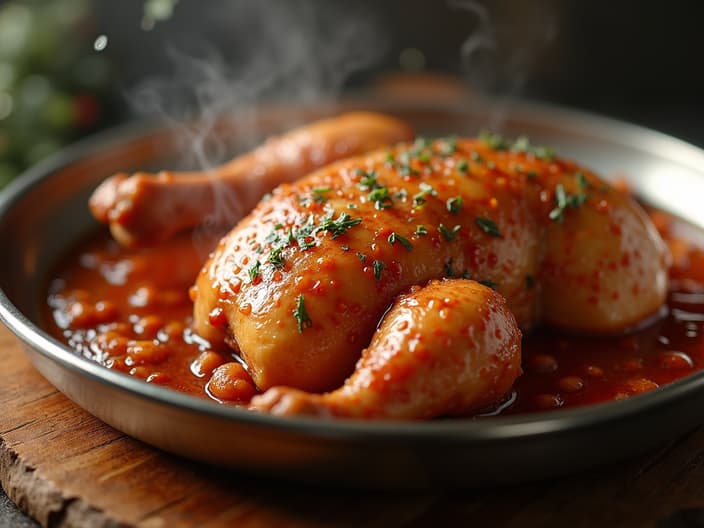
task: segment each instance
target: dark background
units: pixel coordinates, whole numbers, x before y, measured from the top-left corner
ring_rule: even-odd
[[[298,63],[294,73],[280,75],[283,97],[313,97],[362,86],[384,71],[400,70],[400,56],[405,48],[418,48],[425,55],[425,70],[452,73],[464,79],[471,91],[508,94],[573,106],[641,123],[700,143],[704,141],[704,1],[672,1],[486,0],[482,2],[455,2],[466,7],[456,9],[455,3],[429,0],[287,1],[180,1],[170,19],[159,23],[150,31],[139,30],[142,2],[96,2],[97,27],[111,39],[105,51],[117,66],[115,88],[121,93],[131,93],[146,78],[170,78],[182,65],[169,56],[169,49],[187,50],[197,56],[207,56],[202,45],[206,41],[221,58],[228,79],[242,78],[254,59],[271,63],[273,70],[287,63]],[[352,56],[361,57],[364,65],[343,80],[332,74]],[[462,44],[473,35],[486,36],[494,45],[483,43],[472,56],[461,56]],[[483,25],[473,5],[483,6],[490,20]],[[347,30],[353,35],[347,39],[339,34]],[[258,95],[270,97],[277,89]],[[300,53],[289,53],[300,44]],[[313,86],[307,91],[302,86],[309,82]],[[317,62],[322,68],[306,66]]]
[[[158,22],[148,31],[141,28],[145,3],[137,0],[98,0],[87,3],[88,21],[71,34],[62,36],[65,45],[82,46],[82,54],[98,54],[110,66],[99,92],[102,104],[99,119],[89,127],[90,132],[158,111],[179,119],[203,112],[215,113],[262,99],[310,100],[365,88],[384,72],[421,70],[458,76],[471,93],[506,94],[576,107],[649,126],[704,146],[704,2],[696,0],[645,1],[591,0],[487,0],[483,2],[463,2],[463,10],[445,2],[429,0],[349,1],[315,0],[180,0],[170,18]],[[0,526],[19,526],[20,521],[0,490]],[[96,37],[106,35],[108,45],[99,53],[92,48]],[[462,53],[463,44],[474,35],[475,53]],[[50,52],[60,56],[63,46],[60,41]],[[65,136],[75,140],[89,129]],[[41,10],[42,2],[25,2]]]

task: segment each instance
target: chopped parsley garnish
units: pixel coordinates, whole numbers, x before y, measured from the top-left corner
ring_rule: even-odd
[[[483,159],[479,153],[475,151],[472,151],[470,155],[470,156],[473,162],[480,163],[484,160]]]
[[[359,259],[363,264],[364,262],[365,264],[367,256],[359,252],[356,252],[356,254]]]
[[[556,184],[555,191],[556,207],[550,211],[549,218],[561,224],[564,220],[564,215],[567,208],[579,208],[586,202],[588,195],[584,192],[590,185],[583,173],[579,172],[574,175],[578,189],[577,193],[571,194],[567,192],[562,184]]]
[[[374,276],[376,280],[380,280],[382,272],[385,267],[385,265],[382,261],[376,260],[374,260],[372,264]]]
[[[430,148],[433,142],[428,138],[421,136],[419,136],[414,142],[413,146],[413,150],[415,150],[417,154],[421,150]]]
[[[345,251],[349,251],[350,249],[351,248],[347,245],[342,245],[341,248],[341,250]]]
[[[454,278],[453,263],[453,259],[451,258],[446,261],[446,262],[444,266],[444,276],[448,278]]]
[[[532,148],[531,152],[535,157],[546,161],[550,161],[555,158],[555,154],[553,149],[549,147],[543,146],[537,146]]]
[[[519,136],[514,142],[511,148],[511,150],[518,152],[528,152],[531,147],[529,139],[525,136]]]
[[[261,262],[257,261],[248,269],[248,273],[250,280],[250,282],[254,282],[257,277],[258,277],[260,268],[260,263]]]
[[[375,208],[380,210],[388,208],[392,206],[392,200],[387,187],[383,186],[378,186],[371,191],[368,196],[369,201],[374,202]]]
[[[591,186],[591,185],[584,174],[580,171],[575,174],[575,178],[578,186],[580,190],[585,190]]]
[[[484,131],[479,134],[479,138],[492,150],[510,150],[514,152],[523,152],[532,155],[537,158],[548,161],[554,159],[555,155],[554,151],[549,147],[543,146],[532,145],[526,136],[520,136],[512,143],[498,134]]]
[[[479,135],[479,139],[485,143],[490,149],[495,150],[507,150],[509,147],[509,142],[505,139],[500,134],[494,133],[487,131],[481,131]]]
[[[462,159],[457,162],[457,163],[456,167],[459,172],[463,173],[467,173],[469,165],[468,161],[466,159]]]
[[[392,200],[388,188],[377,181],[377,173],[373,170],[366,172],[360,169],[361,179],[358,186],[363,190],[369,190],[368,200],[374,203],[377,209],[381,210],[392,206]]]
[[[273,246],[278,246],[286,244],[286,239],[283,234],[278,232],[279,230],[283,229],[283,225],[279,224],[276,224],[271,232],[266,236],[264,240],[264,244],[269,244]]]
[[[549,147],[532,145],[526,136],[519,136],[511,146],[511,151],[516,152],[524,152],[543,160],[549,161],[553,159],[555,155],[553,150]]]
[[[376,171],[373,170],[366,172],[360,169],[361,179],[359,185],[363,190],[369,190],[373,189],[378,186],[377,180],[377,176]]]
[[[422,225],[417,225],[415,232],[416,235],[420,236],[427,235],[428,233],[426,226]]]
[[[399,173],[403,176],[414,176],[419,174],[419,172],[415,169],[414,169],[409,165],[401,165],[398,169]]]
[[[478,227],[491,236],[496,237],[501,237],[502,235],[498,227],[495,222],[488,218],[478,217],[474,220]]]
[[[301,251],[305,251],[316,245],[314,240],[307,240],[313,237],[317,229],[314,223],[313,215],[310,215],[305,224],[294,232],[291,232],[291,236],[295,239]]]
[[[392,246],[397,242],[401,244],[406,250],[411,251],[413,248],[413,246],[409,240],[403,237],[396,232],[392,232],[388,237],[388,241]]]
[[[405,204],[408,195],[408,191],[404,188],[403,188],[394,194],[394,198],[401,199]]]
[[[332,190],[328,187],[318,187],[312,189],[313,197],[314,201],[318,203],[324,202],[328,198],[324,195]]]
[[[460,212],[463,206],[463,196],[458,196],[450,198],[446,201],[446,207],[449,212],[456,215]]]
[[[391,152],[387,152],[385,159],[386,162],[389,163],[394,163],[395,161],[394,154]]]
[[[332,219],[332,213],[324,218],[320,226],[316,227],[316,232],[321,231],[329,232],[331,234],[331,238],[334,239],[345,234],[350,228],[362,223],[362,218],[353,218],[345,212],[342,212],[337,219]]]
[[[283,246],[280,246],[273,249],[270,253],[268,257],[268,262],[272,264],[275,268],[280,269],[284,267],[284,259],[282,254]]]
[[[431,186],[424,182],[419,185],[421,191],[413,196],[413,203],[416,208],[420,207],[426,203],[426,196],[436,196],[437,193]]]
[[[453,241],[456,237],[457,232],[461,229],[461,225],[455,225],[450,231],[441,223],[438,227],[438,231],[442,234],[446,241]]]
[[[445,156],[449,156],[455,153],[457,149],[457,136],[452,136],[443,139],[439,151],[440,155]]]
[[[529,180],[533,180],[537,178],[538,177],[538,173],[534,171],[528,171],[526,174],[526,175]]]
[[[297,299],[296,306],[292,312],[294,317],[297,322],[298,330],[301,334],[305,328],[313,327],[313,323],[308,314],[305,305],[304,295],[300,293]]]

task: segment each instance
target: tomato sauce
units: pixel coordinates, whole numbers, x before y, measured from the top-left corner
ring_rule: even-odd
[[[165,387],[225,403],[246,403],[256,392],[238,357],[229,352],[211,350],[210,345],[191,331],[192,307],[188,292],[203,262],[189,236],[177,238],[153,248],[130,250],[122,248],[104,233],[82,243],[60,262],[48,287],[46,321],[49,331],[77,353],[104,366]],[[526,333],[523,345],[523,374],[516,383],[512,397],[492,414],[509,414],[578,406],[624,398],[651,390],[704,368],[704,252],[676,235],[672,219],[658,212],[651,214],[672,251],[671,290],[662,317],[635,332],[620,337],[602,338],[569,335],[546,329]]]

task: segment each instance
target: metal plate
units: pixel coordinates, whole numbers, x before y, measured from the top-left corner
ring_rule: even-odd
[[[46,275],[62,251],[96,225],[85,207],[89,192],[105,177],[116,171],[170,165],[175,147],[169,132],[139,124],[86,141],[30,171],[0,194],[0,318],[23,341],[34,364],[47,379],[79,405],[112,426],[150,444],[190,458],[258,474],[319,483],[380,488],[401,488],[431,486],[485,486],[540,478],[573,471],[641,453],[704,422],[704,371],[644,395],[607,404],[535,414],[476,420],[460,419],[415,423],[365,422],[349,420],[284,419],[224,406],[154,386],[107,369],[78,356],[42,331],[38,322]],[[269,109],[258,114],[257,124],[262,135],[283,130],[294,124],[348,108],[379,109],[402,117],[426,135],[471,134],[489,126],[511,136],[526,134],[535,142],[553,145],[561,156],[573,158],[609,178],[628,176],[634,190],[649,202],[704,228],[704,211],[696,198],[704,195],[704,152],[690,145],[644,128],[553,107],[509,101],[475,102],[451,107],[390,105],[380,101],[347,102],[343,108]]]

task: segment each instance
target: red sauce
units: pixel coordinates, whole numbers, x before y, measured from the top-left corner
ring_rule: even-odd
[[[209,344],[190,331],[192,305],[188,293],[202,263],[189,237],[179,238],[149,249],[125,250],[103,234],[82,244],[59,265],[48,291],[47,326],[51,332],[78,353],[109,368],[180,391],[225,402],[245,403],[256,392],[253,384],[235,356],[226,352],[209,350]],[[550,330],[541,330],[526,335],[523,346],[523,374],[516,383],[514,397],[499,411],[503,414],[521,413],[560,407],[572,407],[624,398],[648,391],[704,368],[704,252],[671,234],[672,220],[655,212],[653,218],[671,247],[674,263],[671,272],[671,287],[666,316],[630,335],[613,338],[595,338],[564,335]]]

